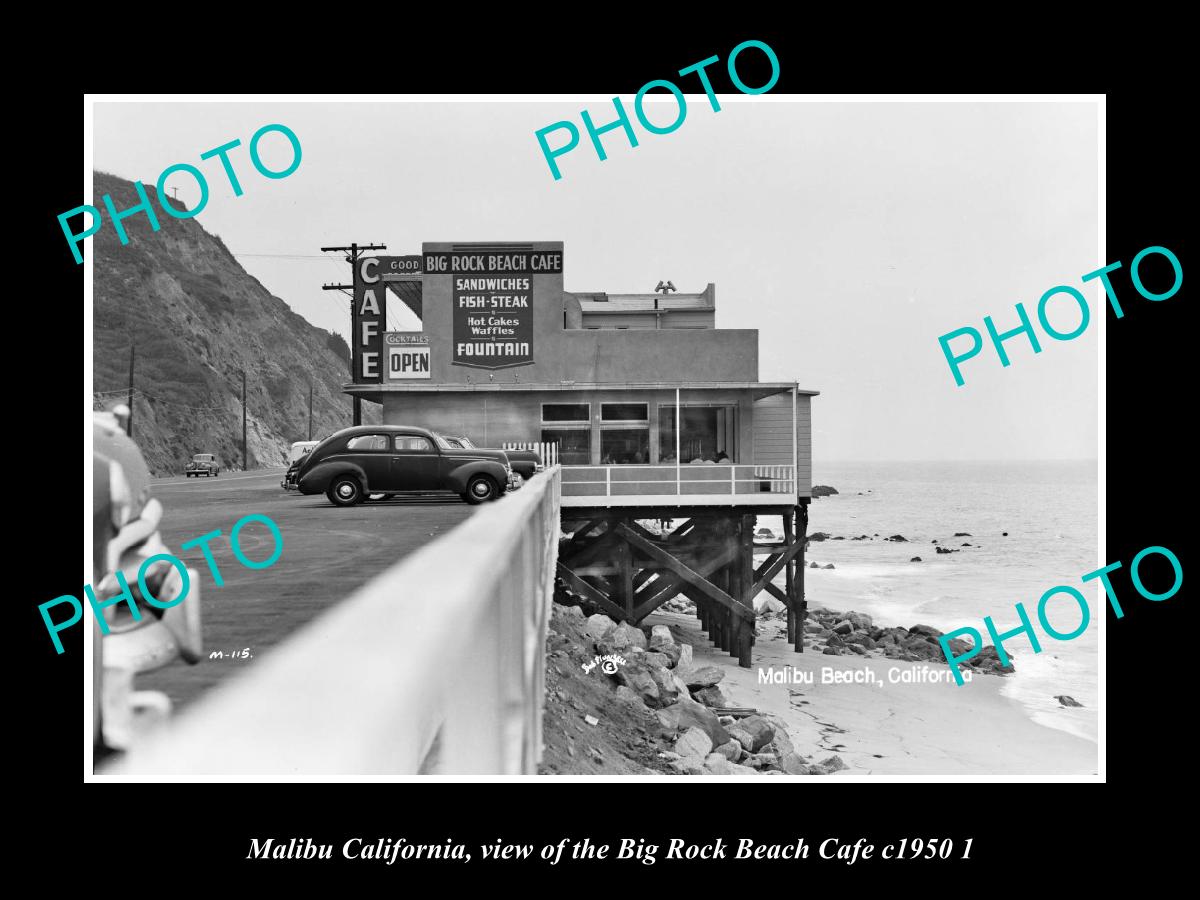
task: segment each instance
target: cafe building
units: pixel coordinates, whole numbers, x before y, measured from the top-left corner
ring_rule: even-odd
[[[566,291],[563,242],[425,243],[421,255],[360,259],[354,279],[353,381],[345,392],[381,406],[384,423],[419,425],[487,447],[537,449],[548,465],[561,465],[563,527],[571,536],[560,548],[560,589],[618,620],[639,622],[666,600],[682,593],[694,601],[702,625],[714,642],[749,666],[757,595],[766,590],[788,607],[789,639],[802,651],[804,537],[811,494],[811,399],[818,393],[790,383],[758,380],[758,330],[715,328],[716,285],[691,294],[667,282],[646,295]],[[402,303],[421,322],[419,331],[384,331],[387,303]],[[781,534],[761,532],[758,518],[782,523]]]

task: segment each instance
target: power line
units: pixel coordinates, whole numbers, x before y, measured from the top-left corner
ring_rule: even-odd
[[[320,255],[302,254],[268,253],[246,253],[231,251],[232,255],[236,257],[251,258],[272,258],[295,259],[330,259],[330,257]]]

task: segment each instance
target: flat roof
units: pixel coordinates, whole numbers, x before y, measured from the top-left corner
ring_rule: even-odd
[[[398,392],[489,392],[512,391],[564,391],[637,390],[749,390],[759,392],[765,396],[796,388],[799,395],[816,396],[821,392],[798,388],[794,382],[637,382],[621,383],[617,382],[599,383],[567,382],[557,383],[485,382],[466,384],[395,383],[373,384],[342,384],[343,392],[360,394]]]

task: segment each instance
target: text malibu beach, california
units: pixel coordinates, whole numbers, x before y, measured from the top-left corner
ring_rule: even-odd
[[[892,666],[886,673],[887,682],[892,684],[952,682],[956,679],[949,669],[933,668],[922,666],[907,668]],[[845,684],[856,683],[883,686],[884,680],[871,668],[841,670],[826,666],[820,669],[820,684]],[[758,669],[758,684],[798,684],[811,685],[816,683],[816,672],[803,670],[796,667],[767,667]],[[962,673],[963,681],[970,681],[972,676],[968,670]]]

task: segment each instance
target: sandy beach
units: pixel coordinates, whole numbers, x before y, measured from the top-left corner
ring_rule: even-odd
[[[692,615],[661,611],[649,617],[643,625],[667,624],[677,639],[692,644],[696,665],[720,665],[726,673],[720,687],[732,703],[783,717],[798,752],[819,758],[835,752],[850,768],[829,778],[875,775],[982,778],[1091,776],[1099,771],[1096,743],[1034,722],[1018,703],[1001,694],[1002,676],[978,675],[960,688],[951,681],[892,683],[889,678],[924,669],[943,675],[948,667],[888,659],[793,652],[779,621],[760,620],[752,668],[740,668],[728,654],[713,647]],[[760,683],[760,670],[791,673],[792,668],[813,675],[813,684]],[[825,670],[871,681],[822,684]]]

